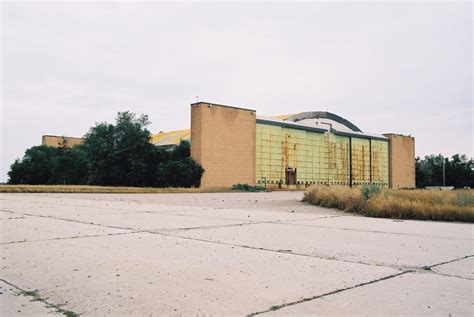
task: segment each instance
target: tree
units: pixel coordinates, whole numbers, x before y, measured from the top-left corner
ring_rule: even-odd
[[[40,146],[34,146],[26,150],[24,156],[21,160],[17,158],[11,166],[8,174],[9,176],[9,184],[50,184],[51,182],[53,157],[57,154],[57,148],[42,145]]]
[[[102,185],[110,184],[113,178],[112,174],[113,174],[112,170],[114,162],[113,159],[114,137],[114,125],[103,122],[97,124],[89,130],[87,134],[85,135],[84,150],[86,154],[88,163],[88,183]]]
[[[200,187],[201,178],[204,172],[204,169],[190,157],[187,157],[180,160],[171,160],[157,165],[156,176],[157,183],[159,187]]]
[[[12,164],[9,174],[9,183],[14,184],[82,184],[120,186],[169,186],[186,187],[199,186],[203,171],[202,167],[190,158],[190,143],[184,141],[168,150],[159,148],[150,143],[151,135],[147,128],[150,123],[146,115],[138,116],[130,112],[119,112],[116,118],[115,124],[101,122],[90,128],[85,137],[83,145],[77,145],[71,148],[67,147],[66,142],[59,143],[58,147],[40,146],[29,148],[22,159],[18,159]]]
[[[156,147],[150,143],[151,134],[146,128],[150,123],[146,115],[142,115],[138,117],[135,114],[128,112],[118,112],[115,125],[106,123],[99,123],[92,127],[85,136],[84,148],[87,154],[89,165],[89,183],[98,185],[145,186],[149,185],[149,176],[153,171],[156,164],[155,159],[157,156]]]
[[[65,184],[74,185],[87,184],[88,167],[86,154],[83,145],[77,145],[69,149],[63,142],[63,146],[59,147],[57,153],[52,159],[52,174],[50,182],[52,184]]]
[[[466,155],[455,154],[449,159],[440,155],[429,155],[422,159],[417,157],[415,162],[416,170],[416,187],[423,188],[427,186],[443,186],[443,162],[444,164],[446,186],[453,186],[459,188],[466,187],[474,187],[474,162],[472,159],[468,159]]]
[[[180,160],[185,158],[190,157],[190,143],[187,141],[181,140],[179,144],[173,147],[170,152],[170,159],[173,160]]]

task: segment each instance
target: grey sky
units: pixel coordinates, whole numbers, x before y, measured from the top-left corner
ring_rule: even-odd
[[[40,144],[42,134],[81,136],[97,121],[113,121],[117,111],[129,110],[150,115],[152,132],[190,127],[189,103],[199,100],[252,108],[260,115],[272,115],[313,110],[327,110],[345,117],[367,132],[412,134],[416,139],[416,154],[422,156],[432,153],[473,155],[472,34],[472,3],[327,3],[317,2],[264,4],[244,3],[221,4],[211,3],[144,3],[140,4],[58,3],[21,4],[3,3],[1,16],[2,38],[1,160],[0,181],[5,181],[9,165],[29,147]]]

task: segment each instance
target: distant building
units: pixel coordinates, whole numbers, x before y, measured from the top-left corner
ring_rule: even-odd
[[[43,135],[42,138],[42,145],[44,145],[56,147],[62,147],[64,146],[68,147],[72,147],[76,145],[82,144],[84,140],[82,138],[74,137],[59,136],[51,135]]]
[[[163,132],[152,135],[151,143],[161,147],[171,147],[183,140],[191,141],[191,156],[204,167],[205,171],[201,183],[203,187],[228,187],[237,183],[257,184],[268,188],[295,189],[317,184],[348,186],[360,186],[366,184],[374,184],[394,188],[415,188],[415,168],[414,137],[397,134],[376,134],[363,132],[350,121],[330,112],[313,111],[275,117],[265,117],[257,116],[254,110],[202,102],[191,104],[191,129]],[[43,144],[52,145],[58,144],[63,137],[43,136]],[[74,138],[64,138],[73,140],[69,145],[81,139]]]

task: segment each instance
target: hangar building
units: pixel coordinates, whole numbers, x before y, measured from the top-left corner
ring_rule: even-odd
[[[191,104],[191,129],[166,132],[161,132],[152,136],[151,142],[157,146],[168,147],[178,144],[183,139],[191,142],[191,156],[206,169],[201,182],[201,187],[228,187],[238,183],[256,184],[276,189],[290,189],[303,188],[315,184],[358,186],[366,184],[375,184],[392,188],[415,188],[415,168],[414,137],[397,134],[377,134],[364,132],[348,120],[330,112],[314,111],[274,117],[256,116],[256,110],[228,106],[205,102]],[[54,136],[42,136],[45,145],[45,137],[54,138]]]

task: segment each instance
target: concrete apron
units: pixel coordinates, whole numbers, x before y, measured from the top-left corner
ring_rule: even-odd
[[[6,315],[33,315],[53,313],[59,308],[83,315],[245,315],[262,313],[300,315],[445,314],[472,315],[473,267],[473,226],[469,224],[393,220],[356,217],[333,210],[311,206],[300,202],[302,194],[293,192],[245,193],[142,195],[0,194],[2,269],[1,273],[2,313]],[[23,296],[28,289],[38,295],[39,301],[29,302],[35,296]]]

